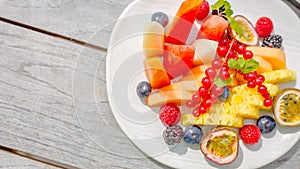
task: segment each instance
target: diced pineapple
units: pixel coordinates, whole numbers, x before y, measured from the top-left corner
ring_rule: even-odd
[[[296,76],[297,76],[295,71],[294,70],[284,69],[279,69],[281,70],[270,71],[272,72],[267,72],[262,74],[265,78],[265,82],[270,83],[276,83],[274,84],[280,83],[287,82],[291,81],[296,80]]]
[[[265,109],[270,109],[270,107],[265,107],[263,103],[264,98],[258,93],[256,88],[250,88],[245,84],[232,88],[231,91],[232,93],[230,99],[229,97],[229,102],[234,105],[237,104],[248,104],[253,106],[257,106],[258,108]],[[274,96],[278,94],[279,90],[279,86],[277,85],[272,84],[268,83],[264,83],[264,84],[267,88],[271,96]]]
[[[208,125],[215,126],[213,125],[220,126],[228,126],[233,127],[240,128],[243,126],[244,120],[242,117],[229,114],[225,114],[219,113],[215,112],[217,113],[208,113],[198,116],[200,117],[195,117],[191,114],[183,114],[182,117],[182,124],[187,126],[188,125]]]

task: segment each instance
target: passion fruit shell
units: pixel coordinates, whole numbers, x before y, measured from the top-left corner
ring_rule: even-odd
[[[237,41],[246,45],[250,45],[252,46],[257,45],[259,36],[258,35],[250,21],[248,19],[241,15],[237,15],[232,19],[235,19],[239,24],[243,30],[243,34],[239,35],[232,29],[230,27],[229,32],[232,38],[236,39]]]
[[[293,126],[300,126],[300,90],[295,88],[286,88],[282,90],[281,90],[274,100],[273,111],[275,119],[279,125],[292,127]]]
[[[238,139],[238,135],[235,130],[232,129],[228,127],[217,127],[208,132],[204,138],[202,140],[200,144],[200,148],[205,157],[213,162],[218,163],[216,164],[222,165],[231,163],[235,160],[238,155],[239,143]]]

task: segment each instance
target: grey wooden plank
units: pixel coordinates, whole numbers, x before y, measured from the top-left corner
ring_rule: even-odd
[[[78,72],[88,85],[90,79],[94,77],[94,72],[87,70],[75,69],[76,65],[83,65],[91,60],[95,64],[101,63],[102,58],[105,53],[81,46],[8,24],[0,22],[0,94],[0,145],[25,152],[30,154],[78,168],[150,168],[158,168],[163,167],[150,159],[145,157],[129,140],[120,130],[111,114],[109,106],[105,100],[106,92],[103,79],[104,73],[100,73],[97,82],[99,85],[94,89],[98,91],[98,97],[105,99],[99,101],[102,105],[95,107],[94,103],[86,102],[86,107],[77,107],[76,97],[74,97],[73,88],[74,83],[73,76],[77,74],[74,70]],[[98,111],[106,116],[105,121],[96,119],[90,123],[99,123],[100,128],[90,128],[94,132],[101,133],[101,137],[104,141],[105,145],[96,144],[86,132],[89,128],[82,129],[79,119],[75,111]],[[76,88],[79,92],[85,93],[78,88],[85,83],[80,83]],[[83,98],[78,101],[85,101],[83,94]],[[82,60],[77,60],[82,57],[86,58]],[[124,155],[129,153],[131,157]],[[128,152],[121,154],[117,152]],[[95,66],[87,64],[89,66]]]
[[[118,17],[128,4],[134,0],[124,0],[120,1],[110,0],[60,0],[55,1],[23,0],[9,1],[11,0],[0,0],[0,16],[47,30],[74,38],[90,42],[105,47],[107,46],[109,37],[113,26]],[[97,32],[100,32],[98,41],[91,42],[90,38]]]
[[[47,164],[35,161],[19,156],[4,151],[0,151],[0,168],[19,169],[57,169],[57,167],[51,166]]]

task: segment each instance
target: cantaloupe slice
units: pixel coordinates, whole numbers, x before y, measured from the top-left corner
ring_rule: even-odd
[[[144,26],[143,45],[143,50],[146,57],[163,56],[164,52],[164,27],[157,22],[151,21],[153,22],[145,23]]]
[[[188,81],[180,81],[161,88],[158,90],[165,92],[173,90],[174,91],[190,91],[192,92],[197,91],[201,84],[201,81],[190,80]]]
[[[273,70],[272,64],[268,61],[262,57],[260,56],[253,56],[253,59],[257,61],[259,64],[259,68],[258,66],[257,73],[259,73],[260,74],[265,72],[269,72]]]
[[[286,69],[286,56],[284,52],[280,49],[276,48],[263,47],[259,46],[248,46],[247,49],[248,50],[252,51],[254,56],[260,56],[264,59],[268,61],[272,64],[272,68],[275,70],[284,69]]]
[[[194,80],[201,81],[202,79],[205,75],[205,71],[207,67],[206,65],[200,65],[195,67],[194,67],[180,80],[183,81]]]
[[[150,107],[158,107],[163,105],[167,103],[173,103],[179,106],[184,105],[186,101],[191,99],[193,94],[193,92],[188,91],[172,90],[162,91],[158,90],[158,92],[154,93],[152,93],[148,96],[146,98],[146,104]]]
[[[168,85],[170,84],[170,80],[168,75],[167,74],[162,62],[159,57],[153,57],[151,58],[147,58],[144,60],[144,64],[145,74],[150,84],[153,89],[157,89]]]

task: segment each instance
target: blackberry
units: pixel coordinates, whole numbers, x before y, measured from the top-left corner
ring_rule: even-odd
[[[178,125],[173,125],[175,126],[168,127],[163,131],[163,135],[165,143],[169,145],[174,145],[180,143],[181,140],[183,136],[183,129]]]
[[[281,47],[283,41],[283,37],[282,39],[281,35],[271,35],[267,37],[266,36],[263,40],[263,42],[262,46],[264,47],[279,48]]]

